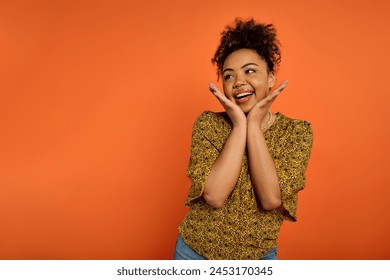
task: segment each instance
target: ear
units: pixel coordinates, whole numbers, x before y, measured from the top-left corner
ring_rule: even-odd
[[[269,72],[268,75],[268,87],[271,88],[275,85],[275,82],[276,80],[274,72]]]

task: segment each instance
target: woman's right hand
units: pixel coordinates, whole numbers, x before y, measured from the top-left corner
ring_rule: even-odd
[[[216,97],[224,108],[226,112],[231,120],[233,124],[233,126],[244,125],[246,126],[246,121],[247,123],[246,117],[244,113],[238,105],[234,103],[230,100],[222,93],[221,92],[215,84],[211,83],[209,85],[209,89]]]

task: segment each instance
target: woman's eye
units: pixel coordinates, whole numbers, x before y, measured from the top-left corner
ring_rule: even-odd
[[[228,74],[223,77],[225,79],[223,80],[227,80],[233,77],[232,75]]]
[[[251,73],[255,73],[255,70],[253,69],[248,69],[247,68],[246,73],[251,74]]]

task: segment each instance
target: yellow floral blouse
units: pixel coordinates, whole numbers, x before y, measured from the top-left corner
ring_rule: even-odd
[[[298,193],[305,185],[305,173],[311,151],[313,135],[310,123],[289,118],[277,112],[275,123],[263,134],[275,164],[282,195],[282,206],[276,210],[268,211],[264,210],[258,202],[251,182],[247,156],[244,154],[240,175],[235,187],[221,208],[215,209],[206,202],[203,197],[203,188],[212,166],[218,156],[232,129],[231,121],[225,112],[217,113],[206,111],[199,116],[194,125],[192,135],[191,154],[187,174],[192,183],[186,202],[190,209],[179,227],[179,233],[183,240],[194,250],[207,259],[259,259],[276,245],[276,239],[279,233],[283,220],[296,221],[296,212]]]

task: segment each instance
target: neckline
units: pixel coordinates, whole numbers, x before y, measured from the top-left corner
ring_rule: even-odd
[[[269,131],[271,130],[272,131],[276,124],[279,120],[281,116],[281,113],[279,112],[277,112],[275,113],[276,117],[275,115],[275,119],[274,121],[271,125],[264,133],[265,134]]]

